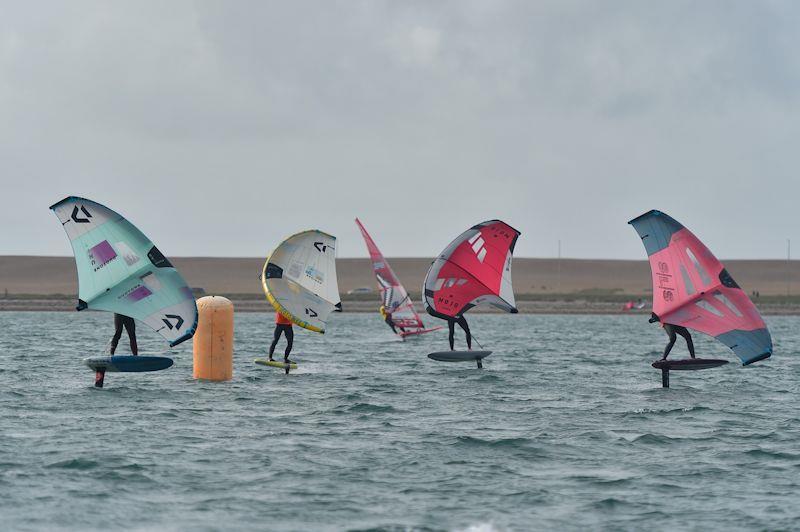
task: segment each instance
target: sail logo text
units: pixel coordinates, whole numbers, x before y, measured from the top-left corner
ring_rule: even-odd
[[[316,269],[312,266],[308,266],[305,272],[306,276],[316,282],[320,284],[324,282],[324,274],[320,271]]]

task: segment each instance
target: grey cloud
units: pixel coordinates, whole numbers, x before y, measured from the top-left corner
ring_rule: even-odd
[[[4,188],[20,198],[0,212],[0,224],[16,227],[0,236],[3,253],[65,254],[69,250],[45,207],[66,194],[85,194],[125,213],[170,254],[260,255],[287,233],[315,225],[340,236],[342,255],[365,254],[351,218],[359,214],[389,255],[432,255],[464,227],[487,217],[502,217],[523,231],[520,255],[553,256],[559,238],[568,256],[641,258],[640,244],[624,222],[653,206],[664,209],[696,231],[720,256],[769,257],[780,255],[785,239],[796,235],[793,211],[799,188],[795,174],[798,127],[798,6],[791,2],[298,2],[96,2],[6,3],[0,9],[0,155]],[[176,223],[182,231],[163,231]]]

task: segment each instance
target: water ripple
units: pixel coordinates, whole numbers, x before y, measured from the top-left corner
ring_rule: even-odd
[[[195,382],[191,377],[191,344],[171,350],[177,365],[156,374],[108,374],[104,390],[92,388],[92,375],[79,360],[104,349],[111,332],[111,317],[102,313],[0,313],[0,508],[4,529],[119,530],[445,530],[494,531],[538,529],[566,530],[671,529],[795,529],[799,521],[798,490],[800,419],[800,317],[769,318],[777,349],[774,358],[745,369],[735,363],[714,370],[674,374],[671,389],[661,389],[659,373],[648,365],[664,343],[663,333],[637,316],[535,316],[481,315],[470,318],[471,329],[494,353],[479,372],[472,365],[433,363],[424,354],[446,346],[446,332],[401,342],[373,315],[335,315],[327,335],[296,331],[299,369],[290,375],[252,364],[272,338],[271,314],[237,314],[234,381],[226,383]],[[735,360],[723,345],[698,335],[695,343],[700,354]],[[140,345],[145,352],[163,352],[161,339],[141,326]]]

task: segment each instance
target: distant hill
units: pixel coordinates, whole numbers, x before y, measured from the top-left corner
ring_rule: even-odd
[[[540,297],[550,294],[583,294],[595,296],[650,296],[649,266],[646,261],[514,258],[513,270],[514,289],[518,296],[530,295]],[[0,295],[4,290],[11,294],[76,294],[77,280],[73,257],[0,256]],[[178,257],[171,259],[193,288],[201,288],[208,294],[261,294],[259,277],[264,258],[232,258]],[[800,294],[800,261],[764,260],[725,260],[728,271],[749,294],[755,290],[764,296],[784,296],[789,289],[793,294]],[[368,258],[342,258],[337,261],[340,291],[343,295],[353,288],[376,286]],[[423,280],[432,259],[424,258],[387,258],[389,262],[411,294],[419,294]]]

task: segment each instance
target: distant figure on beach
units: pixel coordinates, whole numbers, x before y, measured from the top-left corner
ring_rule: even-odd
[[[114,355],[122,334],[123,326],[129,337],[131,351],[134,356],[138,355],[138,349],[135,330],[135,320],[127,316],[115,313],[114,318],[115,333],[114,334],[111,341],[110,354]]]
[[[638,298],[636,302],[630,300],[624,304],[622,310],[627,311],[635,309],[642,309],[645,307],[645,303],[642,298]]]
[[[404,328],[400,326],[395,324],[393,320],[390,312],[387,312],[386,307],[382,305],[379,310],[380,313],[385,322],[392,330],[396,335],[399,328],[401,332],[405,332]]]
[[[288,363],[291,362],[288,358],[293,346],[293,333],[292,322],[283,316],[280,312],[276,312],[275,323],[274,337],[269,349],[269,360],[273,362],[273,355],[278,342],[282,333],[286,336],[287,343],[284,356],[284,361]]]
[[[690,356],[694,359],[695,357],[695,353],[692,338],[687,328],[681,326],[665,323],[663,323],[662,326],[669,338],[669,340],[661,360],[666,360],[676,341],[677,335],[681,335],[685,339]],[[660,322],[659,318],[654,313],[649,320],[649,323]]]
[[[454,341],[455,325],[458,324],[464,331],[466,335],[466,340],[469,351],[472,349],[471,344],[471,339],[472,339],[470,330],[466,320],[462,314],[459,318],[448,318],[448,324],[449,334],[448,338],[451,352],[454,350]]]

